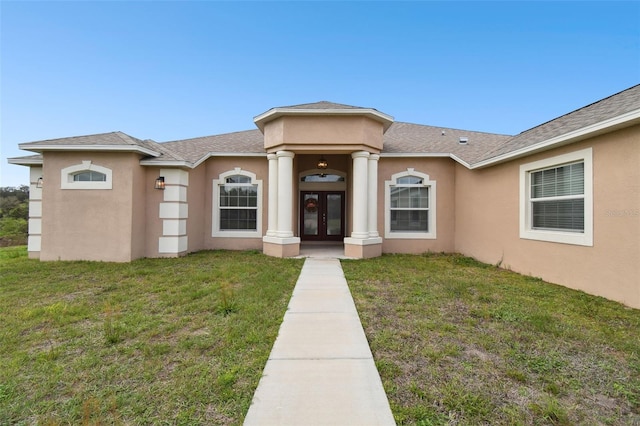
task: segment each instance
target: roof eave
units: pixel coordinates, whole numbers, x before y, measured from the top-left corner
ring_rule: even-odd
[[[452,159],[467,168],[470,168],[470,164],[462,159],[456,155],[452,153],[409,153],[411,152],[403,153],[383,153],[379,154],[381,158],[448,158]]]
[[[621,115],[560,135],[514,151],[509,152],[493,157],[471,164],[470,169],[478,169],[495,165],[539,152],[576,142],[608,132],[630,126],[636,124],[640,124],[640,108]]]
[[[163,160],[154,158],[141,160],[140,164],[144,166],[155,166],[180,167],[195,168],[211,157],[266,157],[267,153],[252,153],[230,152],[210,152],[193,162],[182,160]]]
[[[133,145],[60,145],[34,144],[27,143],[18,145],[20,149],[41,153],[45,151],[92,151],[115,152],[135,152],[150,156],[157,157],[161,155],[161,153],[144,147]]]
[[[359,115],[368,117],[383,124],[384,132],[395,122],[393,117],[371,108],[343,109],[332,108],[326,109],[311,109],[281,108],[279,107],[270,109],[264,113],[254,117],[254,122],[259,129],[264,133],[264,125],[270,121],[285,115],[294,116],[302,116],[306,115],[310,116],[345,115]]]
[[[41,165],[43,164],[43,159],[41,158],[18,157],[13,157],[15,158],[7,158],[7,160],[9,164],[18,165],[28,166]]]

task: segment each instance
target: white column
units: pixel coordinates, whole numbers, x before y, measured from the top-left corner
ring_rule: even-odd
[[[188,250],[188,244],[187,225],[188,215],[187,190],[189,183],[189,172],[177,169],[160,169],[159,174],[165,178],[165,188],[162,192],[164,201],[159,204],[159,218],[163,220],[163,233],[158,242],[158,252],[161,254],[177,255]]]
[[[268,154],[267,156],[269,168],[268,175],[268,229],[266,233],[267,236],[276,236],[278,228],[278,160],[276,154]]]
[[[293,237],[292,224],[293,200],[293,163],[294,153],[287,151],[278,151],[276,155],[278,160],[278,179],[277,198],[278,202],[277,231],[276,236],[282,238],[288,238]]]
[[[28,253],[39,253],[41,250],[42,228],[42,188],[37,188],[38,179],[43,177],[43,167],[34,167],[30,167],[30,181],[29,204],[28,235]],[[44,182],[43,187],[47,184]]]
[[[370,154],[368,161],[368,233],[370,238],[375,238],[379,237],[377,226],[378,192],[377,184],[378,180],[378,161],[380,157],[378,154]]]
[[[358,239],[365,239],[369,237],[368,227],[367,210],[369,209],[368,200],[368,159],[370,155],[366,150],[352,153],[353,163],[353,184],[352,188],[353,196],[353,227],[351,237]]]

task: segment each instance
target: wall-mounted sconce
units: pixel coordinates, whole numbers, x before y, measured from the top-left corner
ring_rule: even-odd
[[[163,176],[159,176],[155,181],[155,183],[154,188],[157,189],[164,190],[165,188],[165,180]]]
[[[39,177],[36,183],[36,188],[43,188],[43,177]]]
[[[317,168],[321,170],[323,170],[327,169],[328,165],[327,161],[323,158],[325,157],[321,157],[317,164]]]

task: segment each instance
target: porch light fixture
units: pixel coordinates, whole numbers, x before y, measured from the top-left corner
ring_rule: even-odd
[[[36,188],[43,188],[43,177],[41,177],[43,176],[39,177],[36,183]]]
[[[327,169],[328,165],[327,161],[323,158],[325,157],[321,157],[317,164],[317,168],[321,170],[323,170]]]
[[[159,176],[155,181],[154,189],[164,190],[165,188],[165,180],[163,176]]]

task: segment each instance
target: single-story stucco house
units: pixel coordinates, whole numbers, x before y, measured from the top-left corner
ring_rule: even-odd
[[[23,143],[19,148],[39,154],[9,159],[9,163],[28,166],[31,170],[30,212],[28,250],[30,257],[48,261],[78,259],[126,262],[135,258],[177,256],[204,249],[259,249],[269,256],[287,257],[299,254],[301,244],[332,241],[343,244],[345,256],[367,258],[387,253],[455,252],[640,308],[640,84],[513,136],[398,122],[376,109],[324,102],[273,108],[253,118],[257,129],[162,143],[143,140],[118,132]]]

